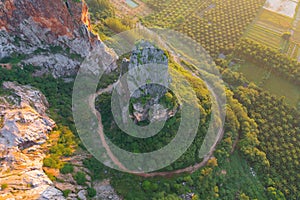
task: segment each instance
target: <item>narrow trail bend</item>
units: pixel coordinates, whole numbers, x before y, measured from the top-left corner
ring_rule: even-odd
[[[157,172],[143,173],[131,171],[126,168],[118,159],[112,152],[110,148],[105,139],[105,134],[104,136],[102,120],[100,112],[95,108],[95,101],[96,97],[104,93],[112,92],[113,89],[115,84],[110,84],[107,88],[103,89],[101,89],[94,94],[92,94],[89,98],[89,105],[93,112],[97,118],[98,122],[98,132],[102,143],[108,155],[114,164],[120,168],[120,169],[129,173],[135,174],[139,176],[146,177],[158,177],[156,176],[165,177],[171,177],[178,174],[185,173],[192,173],[204,166],[205,166],[208,161],[212,156],[215,150],[218,143],[221,139],[222,138],[224,133],[224,129],[220,128],[218,132],[217,137],[210,149],[210,150],[203,159],[200,163],[196,163],[195,165],[188,166],[188,167],[172,171]],[[212,92],[212,94],[217,100],[217,95]]]

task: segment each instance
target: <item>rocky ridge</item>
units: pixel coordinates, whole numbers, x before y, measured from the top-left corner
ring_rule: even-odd
[[[83,151],[78,151],[72,156],[65,159],[62,161],[70,163],[74,166],[74,170],[73,175],[70,173],[66,174],[60,173],[58,169],[56,173],[57,175],[57,179],[64,180],[64,182],[54,181],[54,186],[58,189],[62,191],[68,190],[70,191],[66,199],[76,200],[75,199],[85,200],[89,199],[96,200],[121,200],[122,198],[118,196],[114,188],[110,184],[110,179],[100,180],[93,180],[91,172],[85,167],[83,163],[84,159],[90,157],[90,155]],[[86,181],[84,185],[78,185],[72,176],[77,172],[84,172],[85,174]],[[96,195],[93,197],[88,197],[88,190],[87,192],[88,187],[96,189]]]
[[[44,95],[39,91],[29,86],[23,86],[10,82],[4,82],[2,86],[6,89],[7,94],[0,96],[0,161],[1,165],[0,172],[0,185],[1,183],[0,199],[40,199],[42,200],[63,199],[62,192],[56,189],[53,184],[44,172],[42,168],[43,164],[43,160],[45,156],[42,144],[46,142],[48,133],[54,128],[55,122],[49,118],[46,114],[48,103]]]
[[[83,160],[91,156],[87,152],[79,151],[70,157],[65,157],[62,161],[66,163],[71,163],[74,167],[74,174],[63,174],[57,169],[43,167],[43,161],[46,156],[50,144],[46,141],[53,136],[48,134],[55,126],[55,122],[47,116],[46,112],[49,106],[45,97],[41,92],[30,86],[24,86],[11,82],[4,82],[3,87],[5,92],[0,93],[0,189],[0,200],[36,199],[43,200],[61,200],[68,199],[73,200],[77,199],[84,200],[89,199],[87,189],[92,187],[96,189],[96,196],[91,199],[117,200],[121,199],[110,185],[109,180],[97,181],[92,180],[92,176],[89,170],[84,166]],[[78,185],[74,178],[75,172],[84,172],[86,180],[85,185]],[[53,172],[58,180],[51,181],[45,173]],[[62,191],[70,190],[70,192],[65,198]]]
[[[0,59],[12,57],[20,55],[25,55],[22,64],[31,64],[35,66],[41,66],[40,74],[51,72],[54,77],[67,76],[72,75],[76,73],[82,60],[87,56],[94,47],[102,43],[98,38],[90,32],[90,23],[88,13],[88,7],[84,1],[80,2],[71,0],[54,0],[50,1],[40,0],[5,0],[0,2]],[[114,53],[109,55],[116,60]]]

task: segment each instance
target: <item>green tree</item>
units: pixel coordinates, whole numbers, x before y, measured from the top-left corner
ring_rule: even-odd
[[[71,163],[68,163],[64,164],[64,165],[60,170],[61,173],[64,174],[72,173],[74,170],[74,168],[72,164]]]
[[[86,179],[86,177],[84,173],[82,172],[78,172],[72,177],[76,180],[77,184],[81,185],[85,185]]]

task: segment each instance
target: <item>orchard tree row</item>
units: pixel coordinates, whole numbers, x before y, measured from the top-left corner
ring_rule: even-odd
[[[299,157],[300,153],[300,142],[299,144],[300,136],[300,114],[298,110],[289,107],[283,102],[283,98],[279,99],[266,92],[261,91],[254,86],[250,85],[247,87],[240,87],[236,90],[235,95],[244,106],[246,106],[250,117],[257,123],[259,132],[258,136],[259,144],[259,149],[266,153],[271,166],[268,170],[265,170],[268,176],[272,177],[274,184],[282,191],[293,199],[299,198],[300,182],[300,174],[298,173],[300,169]]]
[[[259,151],[264,152],[269,163],[269,167],[265,163],[260,161],[258,162],[252,160],[247,157],[250,162],[254,165],[258,175],[267,189],[271,199],[285,199],[284,196],[289,199],[295,199],[299,198],[298,192],[300,188],[299,181],[300,177],[298,172],[299,170],[299,160],[300,146],[299,141],[300,125],[300,112],[295,108],[291,108],[284,102],[284,98],[278,98],[248,82],[241,73],[231,71],[228,67],[225,60],[218,59],[217,63],[220,67],[224,81],[228,83],[234,93],[234,97],[244,106],[245,111],[252,120],[251,123],[255,125],[256,139],[251,134],[247,134],[243,142],[241,139],[238,145],[241,150],[245,149],[244,143],[249,139],[256,143],[256,147]],[[255,157],[263,154],[259,153],[257,155],[251,154]],[[240,129],[245,131],[245,128]]]
[[[259,66],[265,67],[269,69],[274,71],[274,72],[288,80],[292,81],[298,85],[300,85],[300,64],[297,60],[289,58],[288,56],[270,48],[264,45],[249,39],[242,39],[235,52],[235,55],[241,58],[249,60],[256,63]]]
[[[155,9],[158,11],[146,18],[145,23],[149,26],[153,25],[167,28],[171,28],[188,35],[203,46],[213,57],[217,57],[221,53],[228,53],[233,50],[236,43],[238,42],[246,28],[253,20],[261,7],[265,1],[263,0],[242,0],[238,1],[232,0],[225,1],[221,0],[205,0],[201,1],[191,0],[186,1],[178,0],[169,0],[167,5],[160,9]],[[157,3],[155,4],[159,5],[161,4]],[[155,1],[150,1],[151,2],[157,2]]]

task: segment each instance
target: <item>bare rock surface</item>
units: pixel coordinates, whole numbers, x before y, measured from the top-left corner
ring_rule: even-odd
[[[63,200],[62,192],[54,188],[52,183],[42,169],[44,156],[45,157],[43,144],[46,142],[48,134],[55,125],[55,122],[49,118],[46,114],[48,103],[44,95],[39,91],[29,86],[23,86],[10,82],[4,82],[3,87],[8,90],[7,94],[0,96],[0,171],[0,185],[6,184],[7,188],[0,192],[0,199],[40,199],[44,200],[51,199]]]
[[[107,179],[106,179],[102,181],[96,181],[95,180],[94,185],[95,190],[96,188],[97,194],[93,199],[96,200],[121,200],[123,199],[119,196],[117,194],[114,189],[110,184],[110,181]]]
[[[101,46],[102,43],[97,36],[93,35],[90,31],[90,22],[88,12],[88,8],[84,0],[80,2],[69,0],[64,1],[60,0],[53,0],[49,1],[43,0],[5,0],[0,2],[0,59],[14,56],[15,55],[25,55],[23,64],[30,64],[42,67],[42,72],[46,73],[50,73],[55,77],[67,76],[75,74],[80,66],[80,62],[96,47]],[[116,59],[115,54],[107,55]]]
[[[133,99],[133,109],[131,117],[136,122],[148,121],[152,122],[157,121],[163,121],[170,118],[174,116],[177,111],[177,107],[170,109],[166,108],[161,104],[160,99],[165,96],[168,91],[168,87],[172,81],[169,75],[169,67],[168,58],[165,52],[147,41],[142,40],[135,46],[132,52],[129,60],[123,59],[122,67],[122,71],[129,70],[127,77],[128,88],[131,94],[131,98]],[[123,113],[127,113],[127,107],[125,106]]]

